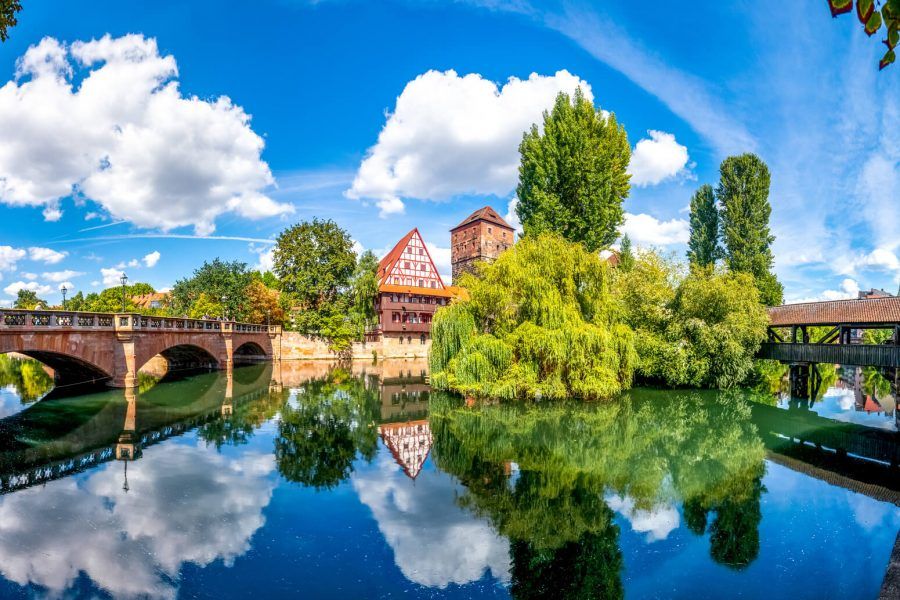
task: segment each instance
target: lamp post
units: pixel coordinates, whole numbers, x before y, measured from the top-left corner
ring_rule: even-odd
[[[271,311],[272,310],[268,309],[266,311],[266,322],[267,328],[270,327],[270,315]]]
[[[60,289],[60,290],[62,294],[62,306],[63,310],[66,310],[66,300],[67,288],[64,284]]]
[[[127,275],[123,272],[120,278],[122,289],[122,312],[124,313],[126,310],[126,284],[128,280]]]
[[[221,299],[222,303],[222,317],[223,321],[226,320],[227,314],[226,304],[227,296],[223,295]]]

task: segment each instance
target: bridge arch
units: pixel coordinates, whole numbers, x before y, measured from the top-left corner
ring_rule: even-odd
[[[250,340],[243,343],[235,348],[233,353],[235,361],[246,360],[264,360],[272,356],[260,344],[255,341]]]
[[[225,367],[228,360],[224,346],[219,339],[213,336],[193,336],[180,339],[156,335],[158,336],[147,336],[135,345],[135,369],[140,370],[148,365],[157,357],[164,359],[167,371],[198,368],[211,368],[216,369]]]
[[[113,375],[102,367],[80,357],[69,354],[44,350],[18,349],[10,352],[14,352],[34,359],[53,370],[56,385],[68,385],[98,383],[112,381]]]

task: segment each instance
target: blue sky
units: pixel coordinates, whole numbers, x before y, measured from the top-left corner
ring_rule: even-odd
[[[832,21],[824,0],[671,3],[482,1],[462,2],[265,2],[124,2],[58,3],[30,0],[0,54],[0,302],[10,302],[16,289],[26,285],[57,301],[59,284],[87,292],[101,289],[123,270],[132,278],[164,289],[213,256],[264,265],[274,237],[289,224],[314,217],[333,218],[362,246],[382,253],[412,227],[419,226],[444,274],[449,272],[449,228],[486,203],[506,215],[514,196],[517,142],[557,91],[582,85],[600,108],[616,113],[635,149],[626,230],[638,243],[684,254],[688,200],[697,185],[716,182],[718,165],[727,154],[755,151],[771,166],[776,268],[789,300],[842,297],[872,286],[896,291],[900,279],[900,69],[877,72],[880,44],[867,38],[851,16]]]

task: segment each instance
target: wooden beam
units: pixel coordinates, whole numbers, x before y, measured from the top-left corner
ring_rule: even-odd
[[[832,343],[837,337],[840,333],[840,326],[836,326],[829,331],[824,335],[815,343],[824,344]]]

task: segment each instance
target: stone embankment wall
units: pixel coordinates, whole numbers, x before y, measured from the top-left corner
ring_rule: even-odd
[[[377,341],[357,342],[352,345],[352,359],[357,360],[372,360],[377,357],[377,360],[392,359],[426,359],[431,346],[431,340],[427,340],[423,345],[418,339],[413,339],[411,344],[405,342],[401,344],[397,338],[383,338]],[[329,349],[326,341],[305,336],[296,332],[283,332],[281,339],[281,360],[333,360],[338,357]]]

